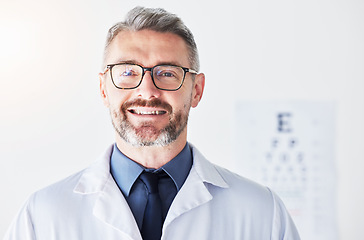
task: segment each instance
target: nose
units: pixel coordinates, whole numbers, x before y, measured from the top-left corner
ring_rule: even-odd
[[[154,85],[152,77],[150,71],[146,71],[140,84],[136,89],[139,97],[144,99],[159,98],[161,93],[161,90],[160,90]]]

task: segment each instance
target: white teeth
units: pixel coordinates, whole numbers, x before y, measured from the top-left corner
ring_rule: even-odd
[[[132,110],[133,113],[140,115],[161,115],[165,113],[165,111],[143,111],[135,109],[136,110]]]

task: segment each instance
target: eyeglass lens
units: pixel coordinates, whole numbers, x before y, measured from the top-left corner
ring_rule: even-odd
[[[152,68],[152,74],[154,82],[157,87],[162,89],[173,90],[179,88],[184,79],[184,71],[181,67],[166,65],[159,65]],[[138,86],[143,77],[143,69],[140,65],[126,64],[122,64],[118,65],[114,65],[112,69],[112,78],[115,85],[120,88],[134,88]]]

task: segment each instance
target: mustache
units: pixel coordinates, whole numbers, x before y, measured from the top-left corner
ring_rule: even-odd
[[[172,113],[172,106],[166,102],[163,101],[157,98],[153,98],[152,100],[138,99],[137,99],[130,101],[124,102],[121,107],[121,109],[124,113],[126,112],[128,108],[133,107],[157,107],[167,111],[167,112]]]

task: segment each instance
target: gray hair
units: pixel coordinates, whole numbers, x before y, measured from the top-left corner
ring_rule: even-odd
[[[192,69],[199,72],[199,60],[197,48],[194,38],[192,33],[178,16],[174,14],[170,13],[163,9],[159,8],[152,9],[154,8],[135,7],[127,13],[125,20],[117,23],[109,29],[107,36],[104,52],[104,63],[108,52],[108,47],[115,37],[122,31],[138,31],[146,29],[164,33],[172,33],[177,35],[181,37],[186,43],[189,50],[189,60]]]

